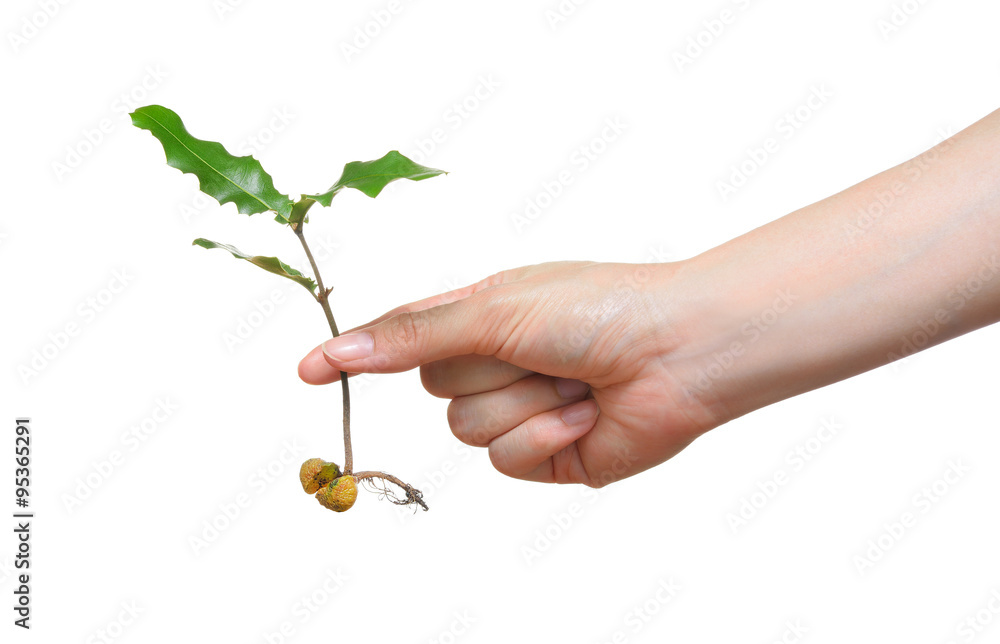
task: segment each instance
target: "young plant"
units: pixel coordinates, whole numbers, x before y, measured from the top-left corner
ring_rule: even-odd
[[[274,257],[246,254],[232,246],[200,238],[192,243],[207,249],[222,249],[265,270],[298,283],[311,293],[321,307],[334,337],[340,335],[328,300],[332,289],[325,286],[303,232],[311,208],[316,203],[329,208],[334,197],[344,189],[352,188],[374,198],[391,182],[400,179],[418,181],[446,173],[417,164],[395,150],[374,161],[347,163],[339,179],[324,193],[303,195],[296,201],[275,189],[272,179],[253,156],[237,157],[229,154],[221,144],[198,139],[189,134],[177,114],[162,106],[151,105],[139,108],[130,114],[134,126],[150,131],[162,144],[168,165],[198,177],[201,190],[222,204],[234,203],[241,214],[274,213],[274,220],[292,231],[300,241],[313,272],[314,280]],[[367,482],[379,493],[398,505],[417,505],[428,510],[420,491],[392,475],[378,471],[354,472],[351,439],[351,410],[348,374],[340,372],[343,403],[344,468],[317,458],[306,460],[300,471],[300,480],[305,491],[316,496],[321,505],[335,511],[344,511],[353,506],[357,493],[357,482]],[[389,483],[403,490],[403,497],[389,489]]]

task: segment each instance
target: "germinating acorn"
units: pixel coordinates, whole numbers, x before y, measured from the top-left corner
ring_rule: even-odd
[[[305,492],[309,494],[315,493],[324,486],[342,475],[339,466],[334,463],[327,462],[319,458],[313,458],[304,462],[300,470],[300,481]]]
[[[355,503],[357,496],[357,490],[356,479],[352,476],[341,476],[330,483],[315,495],[320,504],[326,508],[338,512],[342,512],[350,509]]]

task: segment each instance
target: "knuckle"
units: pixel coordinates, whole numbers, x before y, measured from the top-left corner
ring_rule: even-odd
[[[482,280],[476,285],[474,290],[476,291],[503,284],[511,280],[513,274],[513,270],[505,270],[490,275]]]
[[[484,419],[475,406],[467,397],[457,397],[452,400],[447,409],[447,415],[449,426],[454,436],[464,443],[476,447],[484,447],[489,444],[494,434],[484,421]]]
[[[460,399],[456,398],[449,403],[447,410],[447,417],[450,428],[455,437],[466,443],[465,435],[466,423],[466,415],[462,409],[463,405]]]
[[[393,318],[393,322],[389,328],[388,338],[390,342],[394,347],[399,348],[416,346],[423,334],[419,329],[421,325],[422,316],[418,316],[411,312],[402,312]]]
[[[499,374],[499,377],[502,382],[506,382],[515,383],[526,377],[526,374],[530,373],[519,367],[507,361],[499,360],[496,364],[496,368]]]
[[[444,386],[442,369],[440,363],[430,363],[420,367],[420,375],[422,385],[429,394],[438,398],[451,398],[445,386]]]
[[[488,452],[491,463],[496,470],[504,475],[514,477],[516,473],[511,466],[508,451],[495,440],[489,444]]]

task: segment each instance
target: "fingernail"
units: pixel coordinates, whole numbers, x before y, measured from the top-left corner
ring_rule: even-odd
[[[555,386],[559,395],[565,399],[570,399],[578,397],[586,393],[590,386],[579,380],[559,378],[555,379]]]
[[[335,362],[348,362],[372,356],[374,344],[372,336],[367,333],[357,333],[340,336],[326,341],[322,346],[323,353]]]
[[[592,420],[597,416],[599,410],[597,404],[591,400],[587,400],[567,407],[561,412],[561,418],[564,423],[569,426],[579,425]]]

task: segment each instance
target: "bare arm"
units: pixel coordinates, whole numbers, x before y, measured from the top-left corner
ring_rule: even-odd
[[[333,381],[341,369],[350,372],[396,372],[420,366],[425,387],[434,395],[451,399],[448,421],[459,440],[488,449],[495,468],[511,476],[535,481],[603,485],[664,462],[705,431],[764,406],[849,377],[1000,320],[1000,112],[995,112],[922,156],[681,263],[643,265],[564,262],[505,271],[478,284],[407,305],[315,349],[299,364],[302,379],[319,385]]]
[[[707,337],[724,344],[726,338],[746,344],[746,354],[712,384],[723,418],[730,419],[776,401],[850,377],[999,320],[1000,311],[1000,110],[915,159],[873,177],[838,194],[779,219],[684,263],[683,272],[693,282],[700,323],[711,322]],[[754,326],[759,333],[746,334],[745,322],[770,309],[780,290],[795,298],[785,311]]]

